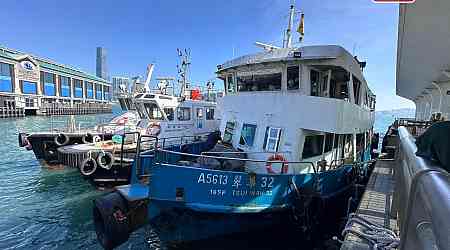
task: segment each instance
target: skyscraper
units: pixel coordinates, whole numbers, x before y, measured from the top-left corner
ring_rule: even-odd
[[[105,49],[101,47],[97,47],[96,64],[96,76],[109,81],[109,79],[106,61],[107,57],[107,54],[106,49]]]

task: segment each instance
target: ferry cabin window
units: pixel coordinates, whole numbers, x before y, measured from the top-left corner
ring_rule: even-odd
[[[325,152],[328,152],[332,150],[333,148],[333,134],[329,133],[327,133],[325,137]],[[334,144],[334,147],[337,147],[337,144]]]
[[[275,152],[279,150],[278,149],[281,133],[281,128],[267,127],[266,130],[264,144],[264,150],[271,152]]]
[[[206,108],[206,120],[214,120],[214,109],[212,108]]]
[[[160,120],[162,120],[163,119],[162,114],[160,111],[159,107],[154,103],[144,103],[144,106],[147,113],[149,117],[149,119]]]
[[[263,74],[259,75],[241,76],[237,77],[238,90],[239,92],[254,91],[275,91],[281,89],[281,73],[275,73],[273,74]]]
[[[287,89],[290,90],[295,90],[299,89],[299,66],[295,66],[291,67],[288,67],[287,70]]]
[[[173,121],[174,119],[174,109],[172,108],[164,108],[164,112],[166,116],[169,121]]]
[[[195,113],[197,113],[197,117],[198,119],[202,119],[203,117],[203,109],[201,108],[197,108],[197,112]]]
[[[223,138],[223,143],[228,144],[232,144],[232,139],[234,132],[234,131],[236,124],[235,122],[228,121],[226,124],[226,125]]]
[[[120,98],[119,100],[118,100],[122,110],[128,110],[128,108],[125,102],[125,99]]]
[[[315,70],[311,70],[310,73],[311,91],[311,96],[319,96],[320,85],[320,81],[319,72]]]
[[[242,145],[250,147],[253,146],[255,137],[256,129],[257,126],[256,125],[248,124],[243,124],[239,144]]]
[[[235,91],[235,85],[233,79],[233,75],[231,74],[230,73],[227,77],[227,85],[228,93],[234,93]]]
[[[190,115],[191,113],[191,109],[187,107],[181,107],[177,109],[177,119],[180,121],[187,121],[191,119]]]
[[[306,136],[303,148],[302,158],[304,159],[313,157],[318,156],[322,154],[322,150],[324,137],[323,135],[313,135],[311,136]]]
[[[359,101],[360,94],[360,90],[361,82],[355,77],[353,77],[353,84],[354,96],[355,104],[360,104],[360,99]]]
[[[141,104],[136,104],[137,106],[136,110],[137,110],[141,119],[146,119],[146,117],[144,109],[142,102]],[[126,105],[125,103],[124,105]]]

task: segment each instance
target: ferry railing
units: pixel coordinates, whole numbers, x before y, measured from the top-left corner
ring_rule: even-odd
[[[207,158],[219,160],[231,160],[248,162],[272,164],[272,163],[285,164],[303,164],[310,165],[314,172],[314,173],[318,173],[318,172],[314,163],[313,162],[305,161],[291,161],[271,160],[272,161],[243,158],[226,157],[220,156],[212,156],[195,154],[185,153],[167,150],[159,148],[158,148],[154,151],[164,152],[169,154],[173,154],[198,158]],[[166,162],[168,162],[167,160],[166,158]],[[246,152],[241,152],[244,153]]]
[[[435,163],[415,155],[417,148],[415,144],[415,139],[409,132],[406,127],[400,127],[399,130],[397,149],[395,161],[397,163],[394,169],[395,189],[393,195],[393,201],[392,214],[397,215],[401,241],[400,245],[400,249],[433,249],[450,250],[450,220],[448,219],[450,215],[450,174]]]
[[[137,149],[138,143],[135,142],[138,142],[140,138],[140,133],[136,131],[132,132],[126,132],[122,134],[120,134],[122,137],[121,143],[120,158],[120,167],[123,168],[124,160],[124,155],[125,155],[127,159],[135,159],[135,155],[134,157],[129,157],[130,154],[136,152],[137,154]],[[124,148],[125,144],[126,146],[127,135],[130,135],[135,138],[132,138],[133,141],[131,142],[136,144],[136,148],[132,147],[128,149]]]

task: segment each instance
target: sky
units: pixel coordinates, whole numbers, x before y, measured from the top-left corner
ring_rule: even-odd
[[[283,29],[287,26],[289,6],[293,0],[208,0],[198,1],[130,0],[126,1],[112,0],[83,0],[71,1],[49,0],[2,1],[0,31],[0,45],[48,58],[60,63],[74,66],[84,71],[95,74],[96,47],[101,46],[107,49],[107,62],[110,76],[144,76],[147,64],[152,63],[156,64],[153,76],[176,76],[178,59],[176,48],[187,48],[191,50],[191,80],[197,85],[215,78],[216,66],[235,57],[260,51],[253,43],[257,41],[281,46]],[[365,76],[370,88],[377,96],[377,110],[385,110],[414,107],[413,103],[395,95],[395,73],[397,38],[398,4],[376,4],[369,0],[297,0],[295,4],[297,8],[305,13],[305,37],[302,45],[336,44],[342,46],[361,60],[367,60]]]

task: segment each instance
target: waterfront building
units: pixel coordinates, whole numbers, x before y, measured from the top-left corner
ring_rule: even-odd
[[[109,112],[111,108],[110,100],[111,98],[111,84],[106,80],[97,77],[70,66],[59,64],[49,60],[0,46],[0,117],[8,117],[3,115],[4,110],[19,110],[25,114],[36,114],[40,115],[63,114],[96,113],[105,111]]]
[[[126,77],[122,77],[114,76],[112,78],[112,86],[113,100],[116,100],[117,98],[117,97],[121,91],[120,92],[121,85],[124,86],[124,89],[129,90],[130,82],[130,78]]]

